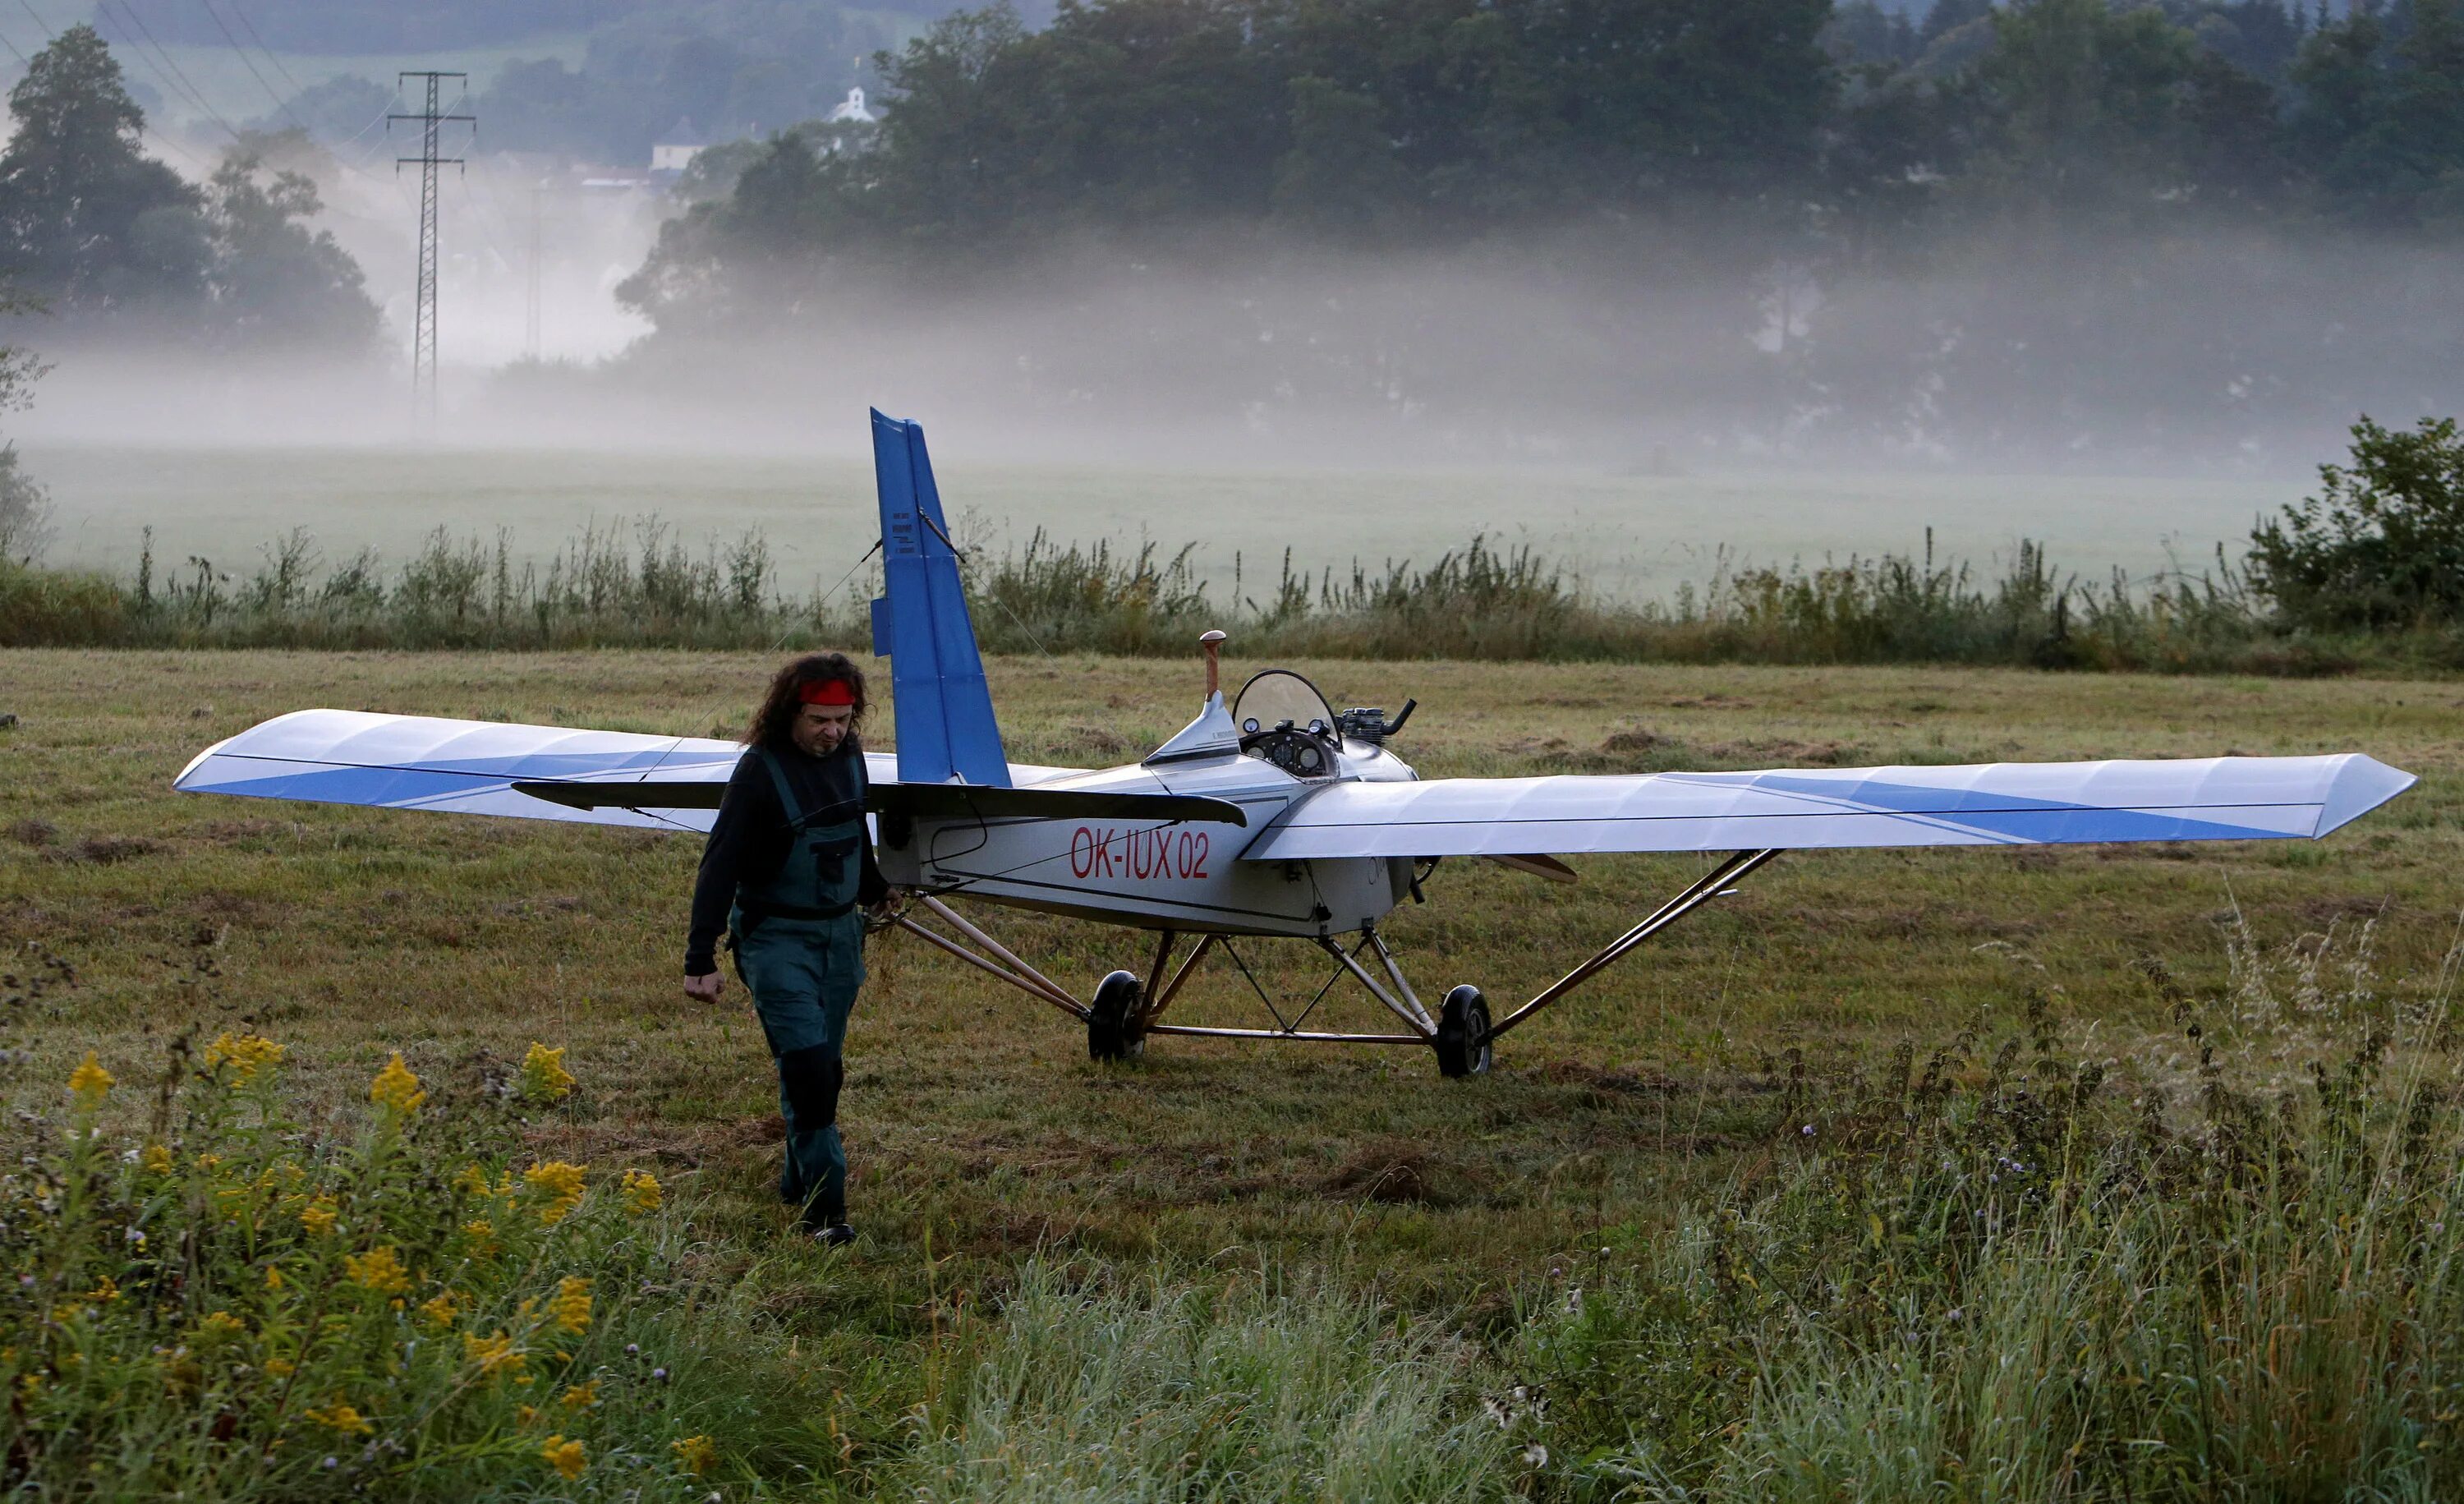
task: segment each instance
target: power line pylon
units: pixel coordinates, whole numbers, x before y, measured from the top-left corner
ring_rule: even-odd
[[[420,114],[393,113],[387,116],[387,134],[396,121],[415,121],[422,124],[421,155],[397,158],[397,167],[416,164],[422,166],[421,216],[415,300],[412,382],[414,429],[422,438],[434,434],[438,412],[437,335],[438,168],[445,164],[465,168],[464,158],[439,156],[440,126],[448,122],[476,122],[473,115],[440,113],[440,84],[444,78],[468,79],[464,73],[406,71],[398,75],[398,89],[409,77],[425,79],[425,108]]]

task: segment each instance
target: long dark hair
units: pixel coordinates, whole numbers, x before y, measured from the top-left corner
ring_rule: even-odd
[[[865,675],[847,655],[836,652],[805,655],[788,663],[775,675],[763,701],[741,739],[749,745],[781,748],[790,745],[790,731],[803,707],[801,693],[808,685],[835,679],[847,685],[853,697],[854,708],[849,736],[860,730],[868,707]]]

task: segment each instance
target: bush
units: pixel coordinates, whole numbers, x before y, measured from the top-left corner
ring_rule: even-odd
[[[2423,419],[2414,432],[2391,432],[2365,416],[2354,426],[2350,467],[2321,466],[2321,492],[2254,529],[2251,565],[2254,582],[2290,623],[2324,630],[2453,625],[2464,621],[2464,441],[2453,419]]]
[[[684,1232],[651,1176],[508,1157],[503,1134],[436,1111],[398,1054],[374,1080],[365,1117],[344,1138],[325,1138],[286,1117],[275,1092],[283,1048],[264,1038],[224,1034],[192,1069],[176,1053],[141,1133],[103,1127],[115,1082],[90,1053],[69,1081],[69,1106],[0,1182],[0,1292],[1,1477],[10,1491],[48,1496],[326,1498],[374,1493],[465,1498],[585,1493],[617,1482],[631,1498],[701,1498],[726,1449],[705,1433],[735,1408],[748,1344],[713,1339],[701,1302],[678,1292]],[[524,1072],[529,1092],[552,1097],[571,1086],[555,1052],[540,1048]],[[712,1365],[695,1360],[704,1347],[734,1351]]]

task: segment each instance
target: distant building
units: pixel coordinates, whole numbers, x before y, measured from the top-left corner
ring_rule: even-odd
[[[825,118],[825,122],[834,123],[845,122],[869,124],[877,122],[877,116],[868,108],[864,88],[857,86],[850,89],[846,100],[834,108]]]
[[[680,118],[673,127],[652,146],[649,169],[652,173],[682,173],[696,155],[709,144],[688,118]]]

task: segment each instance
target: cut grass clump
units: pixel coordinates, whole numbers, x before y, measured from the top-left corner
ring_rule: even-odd
[[[1476,1351],[1430,1325],[1410,1323],[1366,1295],[1316,1284],[1177,1279],[1162,1272],[1120,1289],[1039,1259],[1023,1268],[964,1390],[929,1420],[925,1437],[882,1491],[885,1495],[931,1501],[1485,1499],[1510,1496],[1529,1470],[1480,1405]]]

